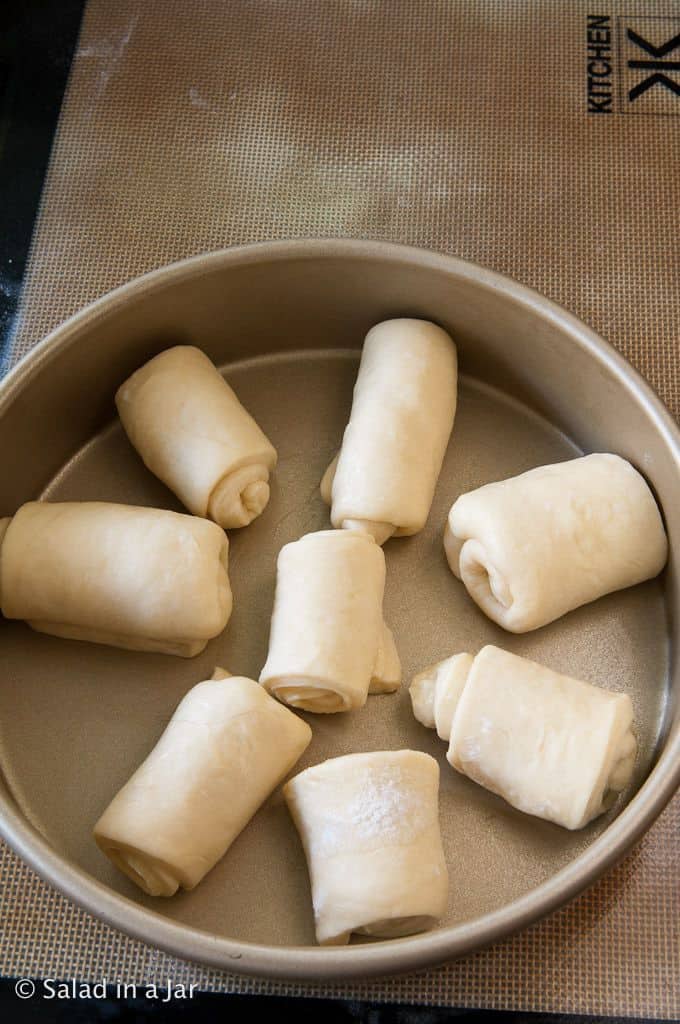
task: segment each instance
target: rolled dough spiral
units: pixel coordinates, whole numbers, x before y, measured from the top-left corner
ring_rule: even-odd
[[[562,463],[541,467],[507,480],[491,483],[459,497],[450,510],[443,543],[450,568],[486,615],[510,632],[521,633],[541,627],[585,603],[656,576],[667,560],[667,540],[659,509],[646,481],[627,461],[613,454],[594,454]]]
[[[344,433],[341,450],[327,470],[321,484],[321,495],[330,506],[333,527],[364,530],[381,545],[390,537],[415,534],[425,526],[455,416],[457,397],[457,352],[451,337],[441,328],[423,319],[394,319],[375,325],[366,336],[354,392],[350,419]]]
[[[135,372],[117,391],[116,402],[121,421],[130,440],[149,469],[167,485],[194,515],[210,518],[226,529],[246,526],[263,511],[269,500],[269,475],[278,460],[275,449],[208,357],[194,346],[176,346],[159,354]]]
[[[415,717],[449,743],[447,758],[454,768],[523,811],[571,829],[580,829],[609,808],[630,780],[636,755],[632,703],[626,694],[606,690],[561,674],[493,646],[484,647],[474,658],[466,653],[452,656],[416,676],[409,688]]]

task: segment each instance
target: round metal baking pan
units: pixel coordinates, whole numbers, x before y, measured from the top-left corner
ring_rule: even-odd
[[[40,636],[21,623],[0,622],[2,652],[0,699],[0,832],[48,882],[111,925],[182,957],[252,974],[325,980],[414,969],[472,951],[536,920],[573,896],[625,853],[661,811],[680,780],[680,673],[677,656],[678,563],[680,548],[680,434],[669,413],[627,362],[582,323],[539,295],[481,267],[430,252],[374,242],[302,240],[253,245],[202,255],[146,275],[111,293],[62,325],[26,357],[0,385],[0,516],[30,499],[100,499],[179,508],[170,493],[146,471],[116,423],[113,392],[130,372],[161,349],[177,343],[196,343],[219,365],[280,451],[270,505],[248,529],[231,533],[230,570],[236,606],[227,630],[193,661],[141,654]],[[388,541],[386,612],[402,657],[406,684],[418,669],[455,651],[496,643],[572,675],[631,693],[641,747],[633,783],[612,811],[577,834],[522,814],[449,769],[442,744],[411,717],[407,692],[372,698],[359,713],[308,717],[315,735],[301,766],[354,750],[412,747],[432,753],[442,764],[441,821],[451,878],[450,910],[437,930],[410,938],[323,949],[314,946],[311,904],[303,854],[279,792],[273,795],[198,889],[163,902],[145,896],[107,862],[91,840],[91,824],[157,739],[182,694],[219,664],[255,678],[265,658],[277,550],[304,532],[328,526],[328,513],[318,494],[318,480],[341,440],[363,336],[375,322],[395,315],[432,318],[458,341],[461,377],[457,419],[427,528],[418,537]],[[446,511],[459,493],[492,479],[596,449],[618,452],[643,470],[664,508],[671,545],[671,563],[660,579],[600,600],[524,637],[507,635],[481,614],[446,567],[441,540]]]

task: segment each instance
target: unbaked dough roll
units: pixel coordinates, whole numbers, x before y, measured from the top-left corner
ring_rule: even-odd
[[[282,548],[278,556],[276,590],[271,625],[268,657],[260,675],[260,682],[275,696],[286,704],[309,711],[327,713],[345,711],[363,706],[369,692],[390,692],[399,687],[401,675],[400,664],[393,638],[383,619],[383,596],[385,581],[385,560],[383,552],[370,535],[356,531],[327,530],[308,534]]]
[[[468,653],[451,657],[416,676],[410,689],[415,717],[449,742],[448,761],[460,772],[501,797],[520,810],[572,829],[580,829],[609,808],[631,779],[636,753],[632,705],[628,695],[605,690],[557,672],[489,645],[472,658]]]
[[[349,420],[338,456],[330,465],[320,487],[323,498],[331,507],[331,521],[336,528],[358,528],[371,534],[380,545],[390,537],[415,534],[425,526],[455,416],[457,397],[457,356],[454,342],[443,329],[425,320],[397,319],[377,324],[366,336]]]
[[[449,742],[453,719],[457,705],[466,683],[474,660],[473,656],[466,653],[461,653],[429,667],[414,677],[409,690],[415,718],[427,727],[435,729],[442,740]]]
[[[489,484],[459,497],[450,510],[443,543],[451,570],[463,582],[471,597],[492,620],[511,632],[520,633],[538,628],[585,603],[656,576],[667,560],[667,541],[659,509],[645,480],[627,461],[613,454],[593,454],[578,459],[534,469],[514,478]]]
[[[383,622],[378,649],[377,659],[372,671],[368,692],[370,694],[382,694],[395,692],[401,685],[401,664],[393,634],[389,627]]]
[[[228,678],[232,678],[232,674],[226,669],[220,666],[216,666],[212,674],[211,679],[215,681],[223,680]]]
[[[95,841],[115,865],[151,896],[171,896],[181,887],[192,890],[223,855],[277,784],[284,778],[308,746],[312,736],[309,726],[266,694],[255,681],[242,677],[229,677],[200,682],[184,696],[155,748],[115,797],[94,827]]]
[[[325,761],[298,774],[284,786],[284,796],[301,837],[310,873],[317,941],[324,946],[346,944],[353,932],[380,938],[392,938],[430,929],[447,909],[448,877],[441,841],[438,812],[439,767],[434,759],[425,753],[404,750],[353,754]]]
[[[149,469],[167,485],[193,514],[212,519],[225,529],[246,526],[263,511],[269,500],[269,475],[277,460],[276,450],[207,356],[196,347],[178,346],[161,353],[136,371],[119,389],[116,395],[116,404],[125,432]]]
[[[6,619],[25,619],[34,630],[66,638],[109,644],[118,647],[192,657],[204,649],[208,641],[223,630],[231,614],[232,598],[228,575],[228,541],[225,532],[213,523],[192,516],[159,509],[95,502],[30,502],[19,509],[0,540],[0,606]]]

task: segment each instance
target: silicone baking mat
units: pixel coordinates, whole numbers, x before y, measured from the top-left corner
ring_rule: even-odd
[[[67,316],[111,288],[148,269],[205,250],[259,239],[331,235],[388,239],[437,249],[480,262],[535,287],[590,323],[640,368],[677,416],[680,411],[678,184],[680,177],[680,9],[676,3],[486,2],[479,0],[230,0],[91,0],[87,5],[46,180],[10,354],[13,362]],[[0,848],[0,972],[8,974],[148,983],[167,980],[215,990],[337,996],[475,1007],[670,1017],[680,1014],[680,801],[677,797],[634,852],[587,893],[542,923],[488,950],[428,972],[363,983],[303,985],[248,979],[175,960],[109,929],[47,887],[6,847]]]

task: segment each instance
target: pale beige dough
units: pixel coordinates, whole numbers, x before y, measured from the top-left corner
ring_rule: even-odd
[[[439,768],[435,760],[425,753],[403,750],[353,754],[329,760],[303,771],[287,783],[283,792],[304,847],[310,876],[317,940],[321,945],[345,945],[353,932],[380,938],[392,938],[430,929],[446,911],[448,895],[448,875],[441,841],[438,811]]]
[[[393,319],[374,326],[365,338],[350,418],[344,433],[341,450],[329,467],[320,486],[323,499],[330,505],[333,527],[364,530],[381,545],[391,536],[412,535],[425,526],[455,416],[457,397],[457,353],[452,339],[442,328],[421,319]]]
[[[25,619],[35,630],[66,638],[96,642],[134,650],[159,652],[189,657],[198,654],[226,625],[232,611],[232,597],[228,575],[228,541],[225,532],[212,522],[165,510],[96,502],[32,502],[22,506],[0,534],[0,606],[6,619]]]
[[[628,695],[606,690],[556,672],[490,645],[473,657],[468,654],[454,655],[414,677],[410,690],[415,717],[449,743],[448,760],[459,772],[500,796],[519,809],[571,829],[580,829],[609,808],[631,779],[636,753],[632,705]]]
[[[292,706],[309,711],[330,713],[362,707],[369,692],[392,692],[400,686],[401,668],[393,637],[383,619],[383,597],[385,582],[385,560],[383,552],[370,535],[357,531],[328,530],[309,534],[283,547],[278,555],[276,589],[271,623],[268,656],[259,680],[278,699]]]
[[[537,468],[510,479],[489,484],[459,497],[450,510],[443,543],[451,570],[462,581],[471,597],[492,620],[511,632],[520,633],[539,628],[585,603],[656,576],[667,560],[667,540],[659,509],[646,481],[627,461],[613,454],[594,454],[566,462]]]
[[[269,500],[269,475],[278,460],[275,449],[208,357],[194,346],[177,346],[159,354],[134,373],[119,389],[116,395],[116,404],[125,432],[149,469],[167,485],[193,514],[212,519],[226,529],[246,526],[263,511]]]
[[[232,674],[226,669],[217,665],[212,673],[211,680],[221,680],[229,678],[232,678]]]
[[[104,812],[94,828],[95,841],[112,862],[146,892],[155,896],[171,896],[180,888],[193,889],[224,854],[267,797],[292,768],[311,741],[311,731],[308,725],[273,699],[255,681],[242,677],[218,675],[225,671],[217,668],[213,679],[195,685],[182,700],[156,746]]]

